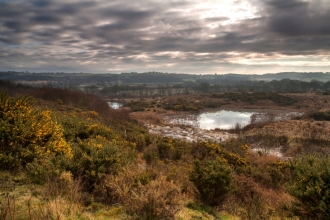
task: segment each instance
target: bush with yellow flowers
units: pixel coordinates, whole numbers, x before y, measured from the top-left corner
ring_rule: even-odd
[[[203,141],[197,141],[199,142],[193,144],[192,146],[191,153],[195,159],[204,160],[202,159],[209,158],[215,158],[221,161],[225,160],[226,162],[232,166],[247,166],[248,164],[248,160],[247,156],[248,156],[249,147],[246,145],[242,145],[241,147],[244,152],[247,152],[242,156],[240,155],[229,151],[222,147],[219,143]]]
[[[291,209],[295,214],[302,217],[302,219],[330,219],[330,159],[328,155],[308,155],[300,158],[296,158],[292,161],[290,166],[292,174],[292,178],[290,183],[287,188],[289,193],[296,199],[292,206]]]
[[[0,164],[2,168],[7,169],[17,168],[22,166],[24,167],[27,163],[32,162],[34,158],[39,158],[52,153],[65,155],[71,157],[72,155],[71,146],[64,140],[61,126],[54,120],[50,111],[43,111],[37,108],[32,105],[32,99],[26,96],[15,97],[9,97],[7,93],[2,92],[0,95]]]

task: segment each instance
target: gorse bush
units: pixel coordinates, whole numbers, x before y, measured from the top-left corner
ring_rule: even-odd
[[[94,138],[97,136],[101,136],[109,140],[115,138],[117,134],[115,132],[111,131],[110,127],[103,125],[99,122],[95,120],[86,120],[83,118],[79,117],[79,115],[73,113],[69,114],[60,116],[59,121],[61,124],[63,128],[63,132],[65,137],[68,141],[72,141],[76,142],[77,139],[83,140],[84,139],[90,138]]]
[[[221,146],[219,143],[215,143],[203,141],[198,141],[197,143],[193,143],[191,149],[191,153],[194,158],[200,160],[202,160],[206,158],[214,158],[220,161],[224,161],[233,167],[240,166],[245,166],[248,164],[248,160],[247,156],[249,155],[249,146],[245,144],[240,144],[239,146],[235,146],[236,148],[238,147],[239,149],[237,152],[233,153],[230,151]],[[226,148],[230,148],[227,145]]]
[[[181,159],[185,156],[190,156],[188,155],[191,149],[190,145],[186,142],[181,140],[175,139],[169,137],[166,137],[162,138],[157,138],[157,139],[154,144],[149,145],[145,150],[143,153],[143,157],[149,165],[152,161],[154,162],[158,160],[158,159],[163,160],[172,160],[177,161]]]
[[[292,205],[291,210],[296,214],[304,219],[330,219],[330,160],[329,156],[322,156],[310,155],[299,158],[293,160],[291,166],[292,178],[291,183],[288,187],[288,191],[297,201]]]
[[[52,181],[60,176],[61,173],[65,171],[63,166],[61,166],[61,160],[53,155],[48,156],[40,158],[35,158],[32,162],[27,164],[26,167],[26,173],[30,181],[35,184],[40,184],[40,185],[44,184],[48,181]]]
[[[72,156],[71,148],[69,144],[64,140],[61,126],[53,119],[51,111],[43,111],[33,107],[31,98],[24,96],[18,97],[16,98],[10,97],[5,93],[0,93],[0,161],[1,167],[10,168],[17,168],[21,166],[25,166],[27,163],[32,162],[34,158],[38,158],[52,153],[59,154],[64,154],[70,157]]]
[[[136,155],[132,143],[125,141],[109,141],[102,137],[99,136],[95,138],[89,138],[81,141],[73,146],[73,158],[69,161],[68,168],[74,175],[76,177],[82,176],[85,184],[85,188],[90,191],[94,189],[94,184],[96,184],[108,174],[112,174],[116,173],[123,167],[129,164],[135,159]]]
[[[231,169],[228,164],[222,161],[217,160],[213,159],[207,159],[203,161],[195,161],[194,165],[193,170],[190,175],[190,179],[194,184],[198,190],[200,194],[203,201],[212,206],[221,204],[224,200],[228,192],[230,192],[233,182],[233,178],[231,173]]]

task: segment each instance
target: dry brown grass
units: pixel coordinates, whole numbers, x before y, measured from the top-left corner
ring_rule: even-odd
[[[237,175],[233,178],[235,178],[236,185],[236,189],[234,193],[228,198],[222,208],[230,213],[240,216],[243,219],[249,219],[253,220],[262,219],[269,219],[278,217],[283,218],[288,215],[283,208],[284,205],[288,205],[293,199],[288,194],[281,190],[274,190],[268,189],[264,187],[251,178],[244,175]]]
[[[262,169],[266,167],[268,163],[269,164],[278,161],[279,159],[278,157],[271,155],[263,155],[261,156],[257,154],[250,154],[249,159],[251,161],[251,165],[259,169]]]
[[[123,205],[127,212],[134,216],[135,215],[143,218],[144,219],[173,219],[176,213],[181,209],[182,205],[183,196],[182,196],[180,187],[172,181],[167,181],[165,176],[161,173],[155,175],[152,171],[141,168],[138,166],[132,166],[127,168],[117,176],[109,175],[103,183],[96,188],[100,199],[104,202],[110,204],[119,203]]]
[[[12,191],[6,193],[5,197],[2,197],[0,204],[0,220],[21,220],[25,219],[32,220],[50,220],[57,219],[55,220],[78,219],[91,219],[87,213],[84,213],[80,198],[81,181],[74,181],[69,173],[65,172],[59,179],[47,182],[44,186],[30,185],[17,187]]]

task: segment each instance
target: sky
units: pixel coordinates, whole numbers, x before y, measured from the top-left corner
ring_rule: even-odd
[[[224,74],[228,73],[257,74],[293,71],[298,72],[330,72],[330,0],[139,0],[135,1],[123,0],[0,0],[0,70],[4,71],[57,72],[119,73],[124,72],[143,72],[154,71],[174,73],[207,74]]]

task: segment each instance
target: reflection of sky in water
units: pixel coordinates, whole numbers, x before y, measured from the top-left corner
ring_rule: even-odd
[[[108,102],[109,106],[114,109],[118,109],[122,107],[123,105],[123,104],[116,102]]]
[[[293,112],[272,113],[254,112],[245,112],[229,111],[223,110],[218,112],[210,113],[203,113],[199,115],[189,115],[188,117],[180,118],[182,117],[172,118],[169,123],[177,124],[181,124],[188,125],[205,129],[213,129],[217,128],[224,129],[230,129],[235,127],[236,123],[238,123],[243,126],[247,125],[247,124],[251,123],[251,116],[254,115],[254,119],[252,123],[266,121],[275,121],[288,120],[291,118],[303,115],[305,113]]]
[[[204,113],[200,114],[198,119],[199,123],[199,127],[203,129],[213,129],[217,128],[224,129],[229,129],[234,127],[236,123],[238,123],[244,126],[250,123],[250,116],[256,112],[243,112],[227,111],[223,110],[213,113]]]

